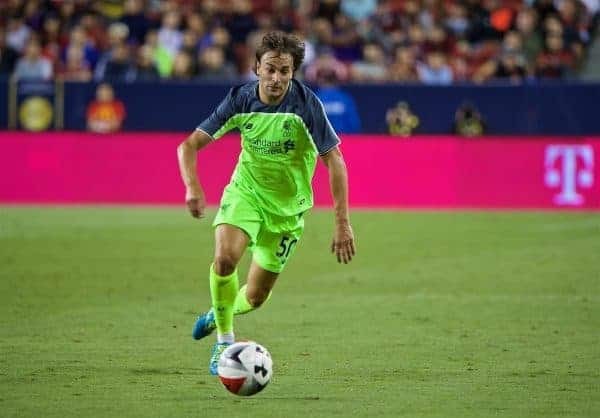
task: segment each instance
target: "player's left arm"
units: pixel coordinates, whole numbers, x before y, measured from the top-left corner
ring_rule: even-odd
[[[335,230],[333,240],[331,246],[331,251],[336,255],[338,262],[346,264],[350,262],[355,254],[355,247],[353,231],[350,222],[348,199],[348,178],[346,166],[340,149],[336,146],[326,153],[321,156],[329,172],[329,179],[331,191],[334,202],[335,224]]]

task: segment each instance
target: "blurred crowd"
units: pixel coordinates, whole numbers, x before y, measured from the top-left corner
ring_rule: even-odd
[[[447,84],[464,81],[484,82],[499,79],[521,82],[532,79],[575,77],[585,59],[599,15],[599,0],[224,0],[0,0],[0,76],[13,76],[19,79],[62,79],[71,81],[202,80],[249,80],[254,78],[254,49],[265,32],[278,29],[297,34],[306,42],[306,61],[297,76],[311,82],[419,82],[429,84]]]

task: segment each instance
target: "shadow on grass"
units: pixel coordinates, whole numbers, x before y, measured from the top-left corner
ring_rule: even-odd
[[[135,369],[131,369],[130,372],[135,375],[181,375],[186,374],[182,371],[173,369],[165,368],[137,368]]]
[[[206,400],[215,401],[215,400],[222,401],[232,401],[236,403],[243,402],[249,402],[269,400],[275,401],[279,400],[292,401],[340,401],[341,398],[328,397],[324,398],[317,396],[276,396],[260,395],[249,397],[245,397],[225,394],[223,395],[210,395],[204,399]]]

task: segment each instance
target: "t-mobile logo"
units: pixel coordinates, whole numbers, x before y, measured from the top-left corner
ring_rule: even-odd
[[[594,158],[593,148],[589,145],[549,145],[545,151],[545,185],[552,188],[560,188],[559,193],[554,196],[554,202],[559,205],[580,205],[584,203],[584,197],[577,192],[577,187],[589,188],[593,186]]]

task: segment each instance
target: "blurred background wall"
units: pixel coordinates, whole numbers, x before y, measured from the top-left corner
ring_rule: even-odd
[[[582,135],[600,134],[600,119],[598,115],[600,100],[600,84],[565,82],[542,82],[531,85],[527,84],[519,85],[487,84],[482,86],[464,85],[439,86],[419,85],[380,85],[350,84],[342,87],[354,100],[360,125],[356,132],[373,133],[389,133],[386,113],[400,102],[408,104],[412,113],[418,118],[418,125],[410,130],[410,134],[453,134],[457,111],[466,104],[476,108],[485,122],[484,134],[499,135]],[[116,82],[112,84],[116,97],[123,102],[127,113],[121,128],[127,131],[191,131],[214,109],[227,93],[231,83],[186,82]],[[8,129],[11,111],[9,90],[13,92],[15,105],[12,128],[26,128],[20,118],[28,116],[23,113],[23,103],[33,96],[47,97],[52,107],[52,123],[43,129],[53,129],[55,123],[67,130],[87,130],[86,117],[88,106],[95,98],[97,83],[68,82],[64,83],[22,82],[10,87],[5,80],[0,87],[0,128]],[[344,125],[338,131],[345,132]],[[57,93],[62,96],[56,101]]]

